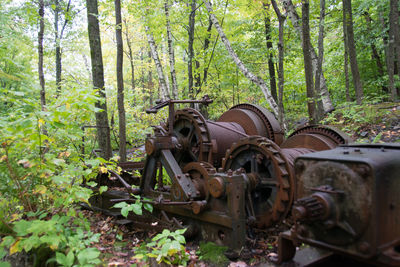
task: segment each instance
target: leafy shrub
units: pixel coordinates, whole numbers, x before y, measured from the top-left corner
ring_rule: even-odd
[[[145,243],[136,251],[135,259],[147,261],[151,258],[154,258],[157,262],[159,264],[163,262],[170,265],[182,265],[186,266],[189,259],[189,256],[185,249],[184,245],[186,241],[183,235],[186,229],[179,229],[173,232],[169,231],[168,229],[164,229],[162,233],[158,234],[152,238],[151,242]]]

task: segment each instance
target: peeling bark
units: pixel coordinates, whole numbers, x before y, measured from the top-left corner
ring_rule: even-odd
[[[161,93],[160,98],[163,100],[168,99],[170,98],[169,93],[168,93],[165,79],[162,65],[158,54],[157,49],[153,35],[150,31],[148,26],[145,26],[145,29],[148,41],[150,47],[151,55],[156,66],[159,82],[159,86]]]
[[[305,74],[308,110],[310,123],[313,124],[316,122],[315,103],[314,97],[313,75],[311,53],[310,33],[309,24],[309,0],[302,0],[302,29],[303,43],[302,41],[304,64]]]
[[[169,15],[168,0],[165,0],[164,7],[166,19],[167,36],[168,40],[168,51],[170,67],[170,72],[172,83],[172,98],[177,100],[178,96],[178,91],[176,75],[175,66],[175,56],[173,44],[172,31],[171,29]]]

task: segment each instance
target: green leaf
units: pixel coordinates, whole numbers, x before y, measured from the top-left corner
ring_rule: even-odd
[[[149,203],[143,203],[143,205],[144,209],[150,212],[151,214],[153,210],[153,206]]]

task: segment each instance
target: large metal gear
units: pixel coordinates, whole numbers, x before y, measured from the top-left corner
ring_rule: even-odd
[[[294,180],[292,171],[293,167],[282,152],[278,145],[266,138],[255,136],[243,139],[232,145],[231,149],[227,151],[223,164],[224,171],[240,169],[243,168],[249,178],[250,189],[249,190],[255,217],[255,225],[259,228],[265,228],[271,226],[280,221],[286,216],[293,200],[294,184]]]
[[[187,163],[195,161],[211,161],[211,157],[212,149],[210,133],[208,129],[206,121],[202,114],[196,110],[191,108],[186,108],[181,110],[176,111],[173,128],[173,132],[177,139],[180,146],[174,154],[176,160],[181,167],[184,167]]]

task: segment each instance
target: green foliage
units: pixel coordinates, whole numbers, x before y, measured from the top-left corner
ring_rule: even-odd
[[[199,249],[197,252],[198,255],[200,260],[208,261],[217,266],[223,266],[228,264],[229,260],[224,254],[227,250],[228,248],[223,246],[219,246],[214,243],[210,242],[205,243],[203,242],[199,244]]]
[[[75,209],[68,209],[63,216],[57,214],[52,216],[46,212],[41,211],[28,213],[28,219],[19,220],[13,223],[14,236],[8,236],[3,239],[0,245],[0,249],[9,248],[9,253],[12,254],[23,251],[27,252],[36,251],[42,247],[47,247],[54,251],[55,258],[49,260],[54,260],[59,264],[63,266],[71,266],[75,263],[80,265],[93,266],[100,263],[98,257],[100,252],[95,248],[90,247],[92,243],[98,241],[100,234],[93,234],[90,230],[89,222],[83,218],[82,214],[77,215]]]
[[[130,211],[134,212],[137,215],[142,215],[142,208],[143,208],[148,211],[151,212],[153,211],[153,207],[151,204],[147,203],[142,203],[139,196],[133,196],[137,198],[136,199],[135,203],[131,204],[125,203],[127,202],[122,202],[118,203],[113,206],[115,208],[120,208],[121,210],[121,215],[124,215],[122,216],[127,217]]]
[[[184,244],[186,243],[185,239],[183,235],[186,229],[179,229],[173,232],[166,229],[161,233],[152,238],[151,242],[142,245],[135,253],[134,259],[147,261],[150,258],[154,258],[160,265],[161,261],[170,265],[182,265],[186,266],[189,259],[189,256],[185,249]]]

